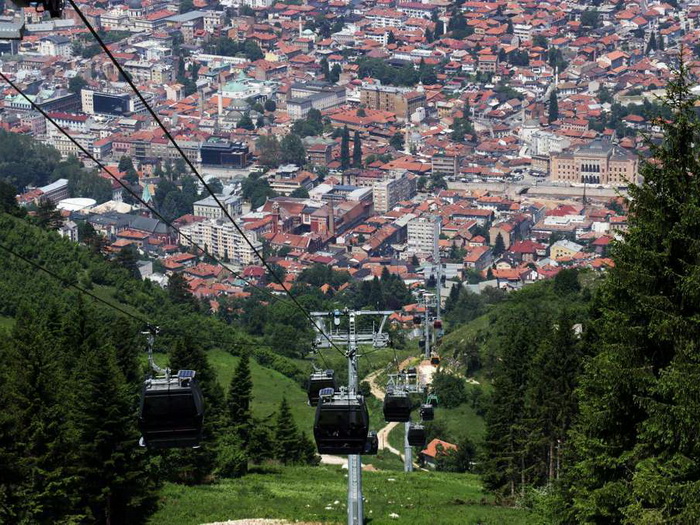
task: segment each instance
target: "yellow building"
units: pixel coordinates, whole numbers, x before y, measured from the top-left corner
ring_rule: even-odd
[[[550,258],[555,260],[566,257],[571,257],[583,250],[583,246],[571,241],[565,240],[560,240],[552,245],[550,248]]]
[[[578,148],[572,152],[551,153],[550,158],[550,179],[555,182],[584,183],[597,185],[624,186],[638,183],[638,158],[633,154],[617,145],[611,144],[608,140],[596,139],[589,144]]]

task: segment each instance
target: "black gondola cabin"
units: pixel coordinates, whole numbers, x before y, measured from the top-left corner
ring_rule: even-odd
[[[326,371],[315,372],[311,374],[307,391],[309,406],[317,406],[319,399],[320,391],[324,389],[330,388],[337,391],[337,385],[334,372],[333,370],[324,370]]]
[[[426,433],[425,429],[423,425],[415,424],[410,424],[408,431],[408,435],[407,439],[410,446],[420,447],[424,447],[426,442]]]
[[[427,403],[421,405],[420,410],[420,416],[422,421],[434,421],[434,408],[432,404]]]
[[[383,406],[383,410],[385,421],[390,422],[406,422],[410,420],[411,404],[409,396],[405,391],[397,390],[387,390],[384,400]]]
[[[189,448],[198,447],[202,437],[202,430],[204,414],[204,404],[201,390],[194,378],[195,372],[190,370],[180,370],[176,377],[150,379],[145,382],[142,389],[140,405],[139,425],[142,435],[142,445],[151,448]]]
[[[314,429],[314,436],[319,454],[364,454],[368,436],[369,422],[369,414],[363,397],[342,392],[336,394],[329,388],[321,391],[316,411]]]
[[[376,432],[372,431],[368,433],[368,434],[363,455],[377,455],[379,446],[378,436]]]

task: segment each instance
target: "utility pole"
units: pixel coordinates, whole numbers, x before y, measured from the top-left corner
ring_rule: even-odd
[[[388,317],[394,311],[351,311],[346,308],[342,312],[338,310],[331,312],[312,312],[311,315],[317,318],[326,318],[333,317],[333,323],[336,327],[340,325],[340,316],[348,316],[348,328],[347,333],[343,333],[338,330],[328,330],[325,321],[321,320],[316,326],[317,335],[315,342],[317,348],[329,348],[332,342],[336,345],[342,345],[347,347],[345,354],[348,361],[348,389],[350,396],[356,396],[358,391],[358,366],[359,350],[358,345],[362,343],[371,344],[376,348],[387,347],[389,340],[388,334],[383,332],[384,325]],[[361,472],[361,455],[348,455],[348,484],[347,511],[348,525],[364,525],[364,516]],[[357,333],[356,317],[360,315],[382,315],[382,321],[378,331],[372,330],[365,333]]]
[[[412,472],[413,470],[412,452],[413,452],[408,440],[409,430],[411,422],[409,421],[405,423],[404,449],[404,472]]]
[[[429,312],[431,307],[434,306],[434,301],[435,297],[431,294],[425,293],[423,297],[425,313],[423,321],[424,336],[424,359],[429,360],[431,357],[430,325]]]
[[[347,507],[348,525],[363,525],[364,517],[362,490],[361,465],[361,456],[357,454],[352,455],[348,455],[348,502]],[[356,396],[358,387],[357,382],[357,350],[355,316],[355,312],[348,312],[348,349],[347,353],[348,361],[348,386],[351,396]]]
[[[441,304],[442,268],[439,244],[439,238],[441,230],[441,217],[436,214],[435,219],[437,223],[437,235],[434,239],[433,254],[433,262],[436,267],[437,284],[436,285],[436,319],[441,319]]]

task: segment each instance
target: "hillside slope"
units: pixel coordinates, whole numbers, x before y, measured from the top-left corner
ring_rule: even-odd
[[[161,508],[151,519],[151,524],[188,525],[247,518],[276,518],[338,524],[346,522],[346,479],[342,469],[330,466],[315,467],[289,467],[208,486],[188,487],[169,484],[164,488]],[[479,480],[476,475],[427,472],[416,472],[409,474],[397,472],[364,472],[363,477],[366,517],[375,525],[391,523],[457,525],[480,524],[524,524],[528,522],[528,513],[522,510],[496,507],[484,493]]]

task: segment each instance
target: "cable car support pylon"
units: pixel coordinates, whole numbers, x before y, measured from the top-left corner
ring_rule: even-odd
[[[348,385],[347,390],[348,396],[355,398],[358,394],[358,361],[360,344],[370,344],[376,348],[386,347],[389,342],[389,335],[383,331],[387,319],[394,311],[353,311],[347,309],[330,312],[310,312],[314,318],[320,318],[320,322],[316,324],[324,333],[317,332],[316,343],[317,348],[328,348],[333,343],[339,346],[345,346],[348,363]],[[364,525],[364,516],[361,471],[361,454],[348,454],[348,484],[347,519],[348,525]],[[369,315],[382,316],[382,320],[378,330],[358,332],[356,326],[356,318],[361,315]],[[333,318],[333,327],[339,327],[341,317],[347,317],[348,325],[347,332],[338,328],[329,330],[325,319]],[[321,409],[322,405],[318,405],[317,412]]]

